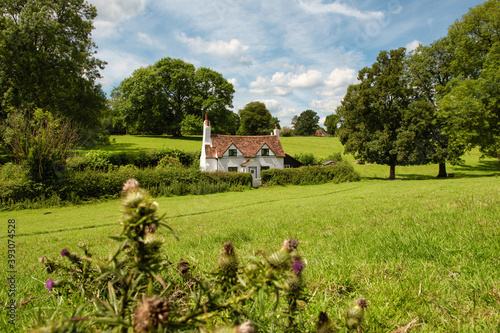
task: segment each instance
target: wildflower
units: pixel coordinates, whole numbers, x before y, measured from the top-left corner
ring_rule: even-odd
[[[50,278],[46,281],[45,285],[49,292],[50,291],[53,289],[54,285],[54,280],[53,282],[52,278]]]
[[[296,250],[299,244],[299,242],[295,239],[291,238],[286,240],[285,240],[283,244],[282,245],[282,249],[287,251],[290,252]]]
[[[366,307],[368,307],[368,304],[366,299],[364,298],[360,298],[355,301],[355,305],[351,308],[347,310],[346,317],[346,324],[349,330],[350,329],[358,329],[362,322],[364,317]]]
[[[298,275],[304,270],[305,266],[301,261],[299,258],[294,258],[294,260],[292,266],[292,270],[296,276],[297,275]]]
[[[137,332],[148,332],[155,331],[158,326],[166,320],[169,315],[170,311],[170,307],[168,302],[162,297],[146,297],[144,294],[142,297],[142,302],[139,302],[137,307],[134,312],[134,327]]]
[[[38,262],[40,263],[44,263],[46,261],[46,257],[45,256],[43,257],[38,258]]]
[[[63,249],[61,252],[61,256],[69,256],[70,254],[70,253],[67,249]]]
[[[238,269],[238,263],[239,265],[238,259],[235,253],[234,247],[233,243],[229,241],[223,244],[224,250],[221,255],[218,262],[219,266],[226,276],[231,277],[235,276]]]
[[[129,178],[124,184],[122,190],[122,192],[126,193],[127,192],[138,189],[139,188],[139,184],[137,180],[133,178]]]

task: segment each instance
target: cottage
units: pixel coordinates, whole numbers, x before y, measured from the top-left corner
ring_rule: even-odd
[[[203,171],[213,171],[250,172],[254,179],[260,179],[261,171],[274,168],[282,170],[285,166],[285,155],[279,139],[279,130],[277,126],[271,135],[247,136],[238,136],[211,134],[211,127],[207,117],[205,117],[203,129],[203,139],[201,156],[200,161],[200,169]]]

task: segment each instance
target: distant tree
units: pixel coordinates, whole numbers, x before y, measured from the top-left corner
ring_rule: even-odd
[[[409,86],[405,75],[405,47],[389,51],[382,51],[377,58],[377,62],[373,64],[371,68],[363,68],[358,75],[359,84],[349,86],[347,93],[336,112],[341,118],[341,126],[339,130],[340,141],[344,146],[344,152],[353,154],[355,158],[368,162],[389,165],[390,169],[389,179],[395,179],[395,166],[408,163],[399,159],[396,145],[398,133],[404,113],[410,102],[410,95]]]
[[[337,132],[337,127],[340,122],[340,116],[336,114],[331,114],[327,116],[326,117],[324,124],[326,128],[326,132],[330,135],[334,136]]]
[[[312,110],[307,110],[302,112],[299,116],[295,115],[292,119],[292,125],[294,129],[294,134],[300,136],[306,136],[313,135],[318,127],[318,123],[320,119],[316,112]]]
[[[232,99],[234,92],[233,86],[218,73],[206,68],[195,69],[193,65],[178,59],[164,58],[153,65],[136,70],[129,78],[124,79],[118,87],[112,91],[112,107],[118,110],[125,120],[128,129],[132,132],[140,132],[154,134],[162,134],[181,135],[181,123],[186,115],[195,115],[202,117],[208,113],[214,133],[227,133],[234,130],[236,118],[228,108],[232,107]]]
[[[285,126],[282,129],[281,127],[280,136],[285,137],[292,137],[293,135],[293,129],[289,127]]]
[[[96,45],[92,41],[93,20],[97,14],[95,7],[83,0],[48,1],[40,0],[10,0],[0,2],[0,118],[6,118],[9,109],[24,110],[30,116],[39,108],[56,116],[61,116],[88,129],[97,129],[100,125],[100,119],[106,106],[106,99],[100,85],[96,84],[96,80],[100,77],[99,70],[104,68],[105,63],[94,57]]]
[[[237,134],[244,135],[260,135],[269,134],[274,128],[273,118],[271,114],[266,107],[264,103],[257,101],[247,103],[243,109],[239,110],[240,122],[240,126]]]
[[[187,114],[184,118],[181,123],[181,134],[184,135],[199,135],[203,133],[203,121],[201,117],[199,116]]]

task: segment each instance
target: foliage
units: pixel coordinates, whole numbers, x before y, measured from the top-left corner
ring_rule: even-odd
[[[293,135],[293,129],[289,128],[291,127],[284,126],[280,131],[280,137],[292,137]]]
[[[298,168],[282,169],[273,169],[262,171],[262,180],[264,185],[312,185],[321,184],[329,182],[339,183],[343,182],[360,181],[360,176],[348,162],[340,162],[335,165],[325,166],[306,166]]]
[[[407,76],[405,76],[405,48],[389,51],[382,51],[377,58],[377,62],[373,64],[371,68],[363,68],[358,75],[359,84],[349,86],[347,93],[336,113],[341,117],[341,126],[339,130],[340,141],[344,144],[344,152],[353,154],[355,158],[369,162],[390,165],[390,172],[389,179],[395,179],[395,166],[399,164],[408,164],[409,162],[406,158],[402,160],[398,157],[397,144],[398,130],[400,129],[404,113],[408,108],[411,96]]]
[[[80,139],[77,128],[70,123],[53,116],[53,115],[38,108],[33,114],[33,116],[29,116],[26,112],[14,111],[10,112],[2,127],[3,131],[4,140],[7,146],[10,150],[16,162],[20,164],[27,164],[31,178],[36,182],[46,182],[54,180],[57,176],[57,172],[64,164],[72,149],[76,147]]]
[[[296,155],[293,157],[297,160],[303,164],[301,165],[308,166],[315,165],[319,164],[319,162],[316,158],[314,154],[310,153],[300,153]]]
[[[221,74],[207,68],[195,68],[194,66],[179,59],[163,58],[153,65],[138,69],[129,77],[123,80],[119,86],[114,89],[112,93],[111,106],[124,120],[129,133],[140,133],[181,135],[181,124],[187,115],[203,117],[206,112],[213,123],[213,132],[218,133],[228,133],[236,131],[236,124],[237,120],[234,115],[228,108],[232,107],[234,88]]]
[[[327,116],[326,117],[324,124],[326,128],[326,132],[330,135],[332,136],[336,135],[337,131],[338,125],[340,122],[340,116],[334,113]]]
[[[56,116],[67,118],[85,128],[94,129],[98,127],[101,113],[105,108],[105,95],[96,81],[100,77],[99,70],[104,68],[104,62],[94,57],[96,45],[91,41],[92,21],[97,15],[96,8],[83,0],[48,1],[42,0],[27,1],[21,0],[1,1],[0,9],[0,119],[5,118],[10,108],[26,110],[30,116],[38,107]]]
[[[188,115],[190,114],[186,115],[185,116],[180,125],[181,134],[184,135],[201,135],[203,131],[203,121],[201,117],[200,116],[192,115]]]
[[[166,157],[161,158],[159,162],[157,167],[162,167],[160,168],[169,167],[179,167],[182,165],[178,159],[174,157],[168,156],[164,156]]]
[[[264,332],[270,329],[267,319],[276,316],[280,319],[270,324],[291,332],[302,332],[312,329],[300,314],[307,303],[307,290],[302,274],[306,266],[305,261],[297,250],[299,243],[296,239],[287,239],[278,250],[262,256],[255,256],[242,260],[237,254],[231,241],[225,242],[218,261],[218,268],[210,274],[194,275],[192,265],[182,258],[175,266],[160,250],[164,240],[157,232],[163,228],[173,230],[158,213],[158,204],[150,199],[148,192],[139,188],[136,179],[129,179],[123,187],[122,203],[121,234],[110,238],[116,242],[116,249],[105,261],[95,258],[85,246],[82,255],[67,249],[61,250],[61,256],[69,262],[64,264],[46,257],[40,259],[48,273],[58,275],[47,280],[45,286],[52,295],[66,295],[77,292],[87,297],[87,303],[81,304],[76,312],[64,321],[50,319],[38,329],[85,331],[91,329],[101,329],[117,332],[133,330],[137,332],[183,332],[188,330],[226,332],[255,332],[255,327]],[[325,332],[336,330],[335,323],[324,312],[318,326]],[[273,304],[273,310],[266,313],[267,302]],[[261,311],[254,311],[256,303]],[[211,323],[212,317],[218,321]]]
[[[275,126],[272,115],[267,109],[264,103],[256,101],[246,104],[244,108],[238,111],[240,118],[240,126],[238,130],[238,135],[262,135],[269,134],[273,130]]]
[[[292,126],[294,129],[294,134],[298,136],[306,136],[313,135],[316,129],[317,129],[318,123],[320,119],[316,112],[312,110],[307,110],[302,112],[299,116],[295,115],[292,119]]]

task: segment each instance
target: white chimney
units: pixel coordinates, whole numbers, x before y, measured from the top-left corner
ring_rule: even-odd
[[[211,134],[211,129],[207,114],[205,114],[205,119],[203,129],[203,149],[205,145],[210,145],[210,147],[212,147]]]
[[[277,124],[275,124],[275,128],[273,132],[274,134],[274,135],[278,136],[279,139],[279,130]]]

